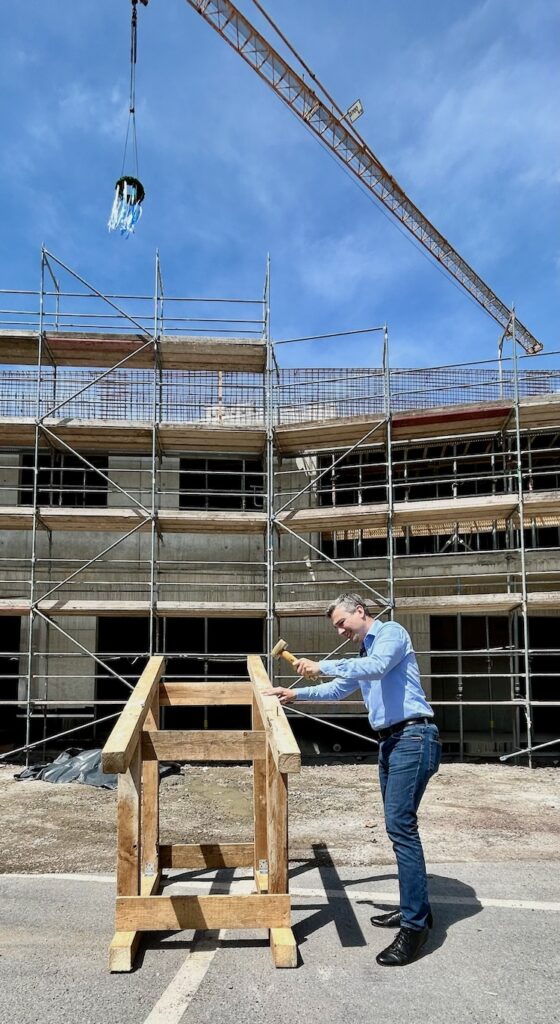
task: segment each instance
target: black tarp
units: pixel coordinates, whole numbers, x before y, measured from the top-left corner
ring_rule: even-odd
[[[30,766],[13,777],[19,781],[28,781],[39,780],[52,783],[67,783],[75,781],[79,783],[100,788],[116,789],[118,775],[104,773],[101,766],[101,748],[86,750],[78,748],[69,748],[56,757],[54,761]],[[180,766],[174,763],[160,765],[160,777],[171,774],[177,774],[180,770]]]

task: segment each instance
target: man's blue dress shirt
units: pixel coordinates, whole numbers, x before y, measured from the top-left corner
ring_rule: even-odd
[[[432,716],[433,712],[422,689],[418,664],[409,634],[401,625],[393,621],[382,623],[375,621],[364,638],[365,655],[358,658],[334,660],[323,660],[319,662],[321,674],[335,677],[331,681],[312,686],[305,686],[297,689],[297,700],[340,700],[360,688],[372,728],[378,730],[412,717]]]

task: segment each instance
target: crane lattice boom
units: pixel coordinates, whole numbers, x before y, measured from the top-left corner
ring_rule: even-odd
[[[411,201],[341,112],[332,102],[324,101],[268,42],[229,0],[186,0],[190,5],[239,53],[282,100],[356,176],[448,272],[500,325],[506,333],[511,333],[513,320],[511,311]],[[537,354],[544,347],[519,320],[515,317],[515,337],[528,354]]]

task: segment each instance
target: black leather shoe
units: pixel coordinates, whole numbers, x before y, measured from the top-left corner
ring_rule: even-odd
[[[371,924],[376,927],[399,928],[401,924],[401,913],[400,908],[380,915],[371,917]]]
[[[413,930],[402,926],[397,935],[391,944],[376,957],[377,963],[383,966],[402,966],[407,965],[415,959],[429,937],[429,928],[427,927],[420,931]]]
[[[399,928],[401,924],[401,913],[400,908],[381,915],[371,917],[371,924],[377,927]],[[430,930],[433,926],[433,920],[432,913],[429,912],[427,920],[427,926]]]

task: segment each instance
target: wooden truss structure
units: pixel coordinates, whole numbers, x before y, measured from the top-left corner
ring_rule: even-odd
[[[118,773],[116,930],[110,947],[109,970],[118,972],[131,971],[142,932],[202,929],[269,929],[273,960],[276,967],[296,967],[297,951],[292,929],[288,876],[288,774],[301,771],[300,752],[284,712],[277,699],[262,693],[271,685],[261,659],[257,655],[247,657],[249,682],[205,683],[161,682],[166,660],[161,656],[151,657],[104,747],[102,759],[104,772]],[[252,761],[254,789],[254,840],[248,843],[190,844],[159,845],[159,761],[182,761]],[[163,872],[169,868],[211,869],[253,867],[256,893],[244,895],[160,895]],[[159,729],[162,705],[246,705],[252,708],[252,729],[232,731],[184,731]]]

